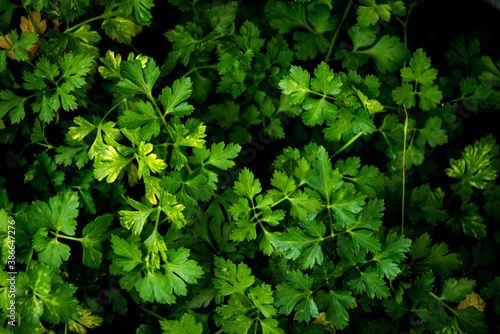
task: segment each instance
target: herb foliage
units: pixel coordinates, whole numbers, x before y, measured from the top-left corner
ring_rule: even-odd
[[[482,53],[479,39],[454,38],[443,56],[451,67],[436,65],[425,47],[408,48],[411,11],[423,1],[363,0],[305,0],[252,3],[229,1],[169,0],[156,15],[154,0],[22,0],[4,0],[0,6],[0,140],[5,161],[0,179],[0,222],[1,260],[6,267],[0,271],[0,298],[3,331],[18,333],[82,333],[113,329],[139,333],[418,333],[488,333],[500,329],[500,275],[496,263],[500,246],[499,147],[494,134],[463,138],[460,114],[474,117],[500,109],[500,62]],[[14,247],[16,266],[16,327],[9,324],[9,264]],[[159,30],[163,36],[147,46],[138,40]],[[8,235],[10,221],[16,221],[15,243]],[[150,56],[160,44],[168,49],[159,56]]]

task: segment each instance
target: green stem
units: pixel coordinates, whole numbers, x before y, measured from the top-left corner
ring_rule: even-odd
[[[91,22],[102,19],[105,19],[118,14],[118,11],[113,12],[113,9],[117,6],[116,4],[108,8],[107,8],[103,14],[86,20],[72,27],[65,30],[64,33],[68,33],[74,30]]]
[[[64,235],[57,233],[52,232],[57,238],[61,238],[75,241],[82,242],[82,239],[84,238],[77,238]]]
[[[330,45],[329,49],[325,58],[325,62],[328,62],[330,59],[330,57],[337,39],[341,29],[343,25],[353,1],[354,0],[349,0],[349,1],[345,10],[343,14],[343,16],[339,25],[335,32]]]
[[[106,112],[106,113],[102,118],[99,124],[103,124],[102,123],[109,114],[121,104],[125,101],[121,100],[110,109]]]
[[[141,305],[138,305],[140,309],[147,313],[149,313],[149,314],[154,316],[155,317],[160,320],[166,320],[168,319],[156,313],[155,312],[148,309]]]
[[[54,149],[56,148],[48,143],[37,142],[35,143],[41,146],[45,147],[49,149]]]
[[[404,106],[405,116],[404,137],[404,143],[403,160],[402,181],[402,205],[401,226],[401,235],[405,234],[404,233],[404,222],[405,200],[405,173],[406,151],[407,134],[408,126],[408,114],[405,106],[403,105]]]
[[[164,125],[168,132],[168,125],[164,116],[156,101],[152,96],[148,94],[147,96],[148,98],[153,104]],[[170,132],[169,134],[171,135]]]
[[[353,137],[350,141],[345,144],[330,157],[330,159],[332,159],[343,151],[348,147],[355,141],[360,137],[362,136],[363,132],[359,132],[356,136]]]
[[[203,66],[199,66],[191,68],[191,69],[181,76],[181,78],[185,77],[196,71],[203,69],[217,69],[218,66],[216,65],[207,65]]]

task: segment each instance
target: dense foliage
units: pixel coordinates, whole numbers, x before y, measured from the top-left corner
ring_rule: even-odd
[[[421,6],[432,11],[431,2],[391,0],[204,1],[192,0],[3,0],[0,5],[0,139],[3,159],[0,198],[1,283],[2,333],[80,333],[105,331],[182,334],[221,333],[493,333],[500,329],[500,272],[498,266],[500,231],[499,145],[494,134],[477,133],[474,123],[486,128],[500,107],[500,60],[482,52],[486,35],[454,37],[439,49],[426,49],[425,40],[414,40],[412,15]]]

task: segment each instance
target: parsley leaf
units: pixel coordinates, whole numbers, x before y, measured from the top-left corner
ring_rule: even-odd
[[[313,279],[306,274],[303,274],[299,271],[290,271],[287,275],[288,284],[279,284],[276,288],[276,300],[275,305],[281,309],[279,309],[282,314],[289,315],[294,310],[296,311],[294,317],[295,320],[309,322],[312,317],[318,317],[318,308],[313,297]]]
[[[458,257],[458,254],[454,253],[449,253],[448,245],[445,243],[436,244],[430,247],[432,241],[428,234],[423,234],[412,243],[410,250],[410,255],[412,259],[412,265],[420,271],[424,272],[430,269],[440,275],[449,276],[453,270],[459,269],[462,264]]]
[[[403,85],[393,90],[392,95],[396,103],[405,105],[408,109],[416,105],[415,96],[419,95],[419,108],[423,110],[429,110],[434,108],[440,103],[443,96],[437,85],[433,85],[434,80],[437,78],[437,70],[430,68],[430,60],[422,49],[418,49],[413,55],[409,63],[410,67],[401,68],[401,76],[403,80]],[[409,83],[411,82],[416,82],[413,84]]]
[[[360,27],[366,27],[377,23],[379,19],[385,21],[389,21],[391,14],[391,8],[389,4],[377,4],[375,0],[359,0],[365,6],[359,6],[357,10],[357,20]]]
[[[322,310],[326,309],[325,319],[331,323],[335,328],[339,329],[343,329],[348,326],[349,316],[347,309],[355,308],[357,306],[356,299],[352,296],[351,292],[345,291],[336,291],[330,290],[330,291],[319,296],[318,301],[318,305]]]
[[[121,73],[122,79],[116,85],[117,91],[126,96],[130,95],[143,94],[147,95],[148,97],[152,97],[152,90],[154,85],[160,74],[160,72],[154,60],[149,59],[144,69],[141,61],[137,59],[132,60],[121,63]]]
[[[202,334],[203,330],[202,324],[196,321],[194,317],[190,314],[186,313],[178,320],[161,320],[160,324],[164,334]]]
[[[459,182],[451,185],[451,189],[455,191],[464,201],[468,201],[471,197],[473,193],[473,187],[479,189],[484,189],[489,181],[496,179],[497,175],[497,168],[492,164],[492,160],[498,155],[499,148],[494,138],[491,136],[481,138],[472,145],[467,146],[462,154],[462,158],[457,160],[453,159],[450,160],[451,168],[447,168],[445,171],[448,176],[454,178],[459,179]]]
[[[215,257],[214,264],[215,264],[214,275],[217,279],[214,279],[214,285],[220,292],[224,296],[240,293],[244,294],[247,289],[255,283],[255,277],[251,273],[250,269],[245,263],[235,264],[229,260],[225,261],[222,257]]]
[[[325,225],[321,222],[317,222],[314,220],[307,220],[299,222],[300,227],[291,227],[285,232],[280,233],[271,240],[271,244],[284,254],[287,259],[298,260],[298,262],[302,268],[312,268],[316,264],[322,264],[324,256],[321,246],[323,242],[326,231]]]

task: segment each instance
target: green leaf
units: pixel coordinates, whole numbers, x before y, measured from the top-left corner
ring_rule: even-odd
[[[381,218],[383,218],[384,202],[380,200],[372,200],[365,204],[362,210],[357,216],[354,222],[348,226],[347,232],[352,240],[352,243],[356,251],[362,250],[367,251],[376,252],[380,250],[380,243],[371,231],[377,231],[382,224]],[[339,224],[335,224],[335,229],[342,231],[344,229],[339,228]]]
[[[137,59],[133,59],[135,60],[123,62],[121,65],[121,73],[122,79],[115,86],[118,92],[126,96],[133,95],[144,94],[150,97],[152,96],[152,90],[154,85],[160,74],[160,71],[156,65],[155,60],[149,59],[145,68],[142,67],[142,62]]]
[[[136,24],[132,21],[128,19],[119,17],[113,18],[108,18],[104,20],[101,27],[109,38],[110,37],[113,40],[130,45],[132,41],[132,37],[134,37],[142,31],[141,27]]]
[[[105,178],[108,183],[114,182],[118,177],[122,171],[134,158],[127,158],[121,155],[113,146],[109,145],[98,148],[98,154],[100,158],[98,161],[94,161],[94,175],[96,179],[100,181]]]
[[[457,303],[464,299],[465,299],[466,295],[471,294],[473,291],[476,283],[473,279],[462,278],[458,280],[451,278],[445,281],[442,292],[439,298],[441,300],[453,302]]]
[[[328,40],[324,37],[318,34],[314,34],[309,32],[297,31],[294,34],[294,41],[296,41],[294,48],[296,51],[296,55],[298,59],[302,60],[315,59],[318,53],[324,53],[327,51],[330,44]]]
[[[325,319],[331,323],[334,328],[341,330],[348,326],[349,319],[349,315],[347,309],[351,309],[357,307],[356,299],[352,296],[351,292],[345,291],[337,291],[331,290],[327,293],[321,294],[318,299],[318,305],[320,309],[326,310]]]
[[[387,178],[381,173],[377,167],[364,165],[359,171],[359,167],[361,167],[359,158],[355,157],[350,157],[344,161],[342,160],[338,160],[335,166],[343,176],[344,180],[354,183],[359,191],[366,195],[369,198],[375,198],[378,192],[379,192],[386,188],[388,184]]]
[[[430,68],[431,61],[422,49],[418,49],[410,60],[409,67],[401,68],[401,76],[403,80],[403,85],[393,90],[392,95],[397,104],[404,104],[408,109],[416,105],[415,96],[419,95],[419,107],[423,110],[429,110],[434,108],[441,102],[442,94],[437,86],[432,84],[437,77],[437,70]],[[435,139],[439,141],[445,140],[444,132],[439,132]],[[428,126],[437,125],[437,121],[434,116],[432,123]],[[409,82],[416,82],[410,85]]]
[[[413,222],[417,222],[423,219],[434,225],[440,221],[444,221],[449,217],[443,205],[443,202],[445,194],[439,187],[433,191],[427,183],[413,190],[410,199],[410,205],[407,209],[408,218]]]
[[[231,296],[228,303],[217,308],[216,311],[217,315],[215,316],[221,320],[219,321],[222,325],[221,332],[232,334],[247,333],[252,325],[254,321],[246,316],[248,309],[243,305],[241,300],[235,296]]]
[[[488,329],[487,329],[485,321],[484,322],[485,317],[484,313],[480,312],[480,311],[473,307],[468,307],[465,309],[457,310],[453,312],[457,318],[460,328],[464,333],[477,334],[484,334],[488,333]]]
[[[187,295],[186,283],[192,284],[196,284],[198,279],[202,277],[203,271],[196,261],[192,260],[187,260],[190,254],[190,250],[181,247],[181,248],[175,250],[173,249],[166,250],[167,261],[162,267],[165,271],[165,275],[169,283],[168,287],[168,291],[172,291],[177,295]]]
[[[60,283],[52,282],[52,278],[51,271],[48,266],[35,262],[35,266],[29,269],[25,272],[20,272],[16,281],[18,290],[19,289],[28,293],[15,298],[18,306],[21,318],[30,323],[36,324],[43,316],[44,320],[54,324],[62,322],[68,322],[79,310],[78,300],[73,296],[77,288],[72,285],[67,283]]]
[[[118,117],[117,123],[120,127],[130,129],[132,130],[140,128],[140,139],[146,141],[150,141],[152,137],[157,137],[160,132],[160,123],[161,119],[156,113],[152,105],[148,102],[139,101],[135,106],[137,111],[125,110],[122,116]]]
[[[318,99],[306,98],[302,106],[307,111],[302,114],[302,117],[304,124],[309,126],[322,125],[325,119],[330,117],[334,117],[337,113],[338,109],[336,106],[329,102],[324,98]]]
[[[138,150],[137,156],[138,160],[138,171],[139,179],[146,177],[150,175],[150,173],[159,173],[167,167],[167,166],[163,159],[157,159],[156,154],[152,153],[153,149],[153,144],[141,142],[139,145]]]
[[[353,52],[356,52],[359,48],[363,48],[372,45],[376,40],[376,34],[377,30],[373,27],[365,27],[363,28],[359,25],[354,25],[349,28],[348,33],[353,43]]]
[[[215,257],[214,264],[215,265],[214,274],[216,278],[213,282],[214,286],[219,290],[221,294],[225,296],[237,293],[245,294],[245,290],[254,284],[256,278],[251,273],[250,267],[243,263],[235,264],[229,260],[225,261],[222,257]]]
[[[483,223],[485,219],[480,215],[479,211],[479,207],[474,203],[469,203],[463,202],[459,210],[455,211],[450,219],[446,222],[446,226],[452,227],[453,232],[458,233],[460,232],[460,228],[462,228],[464,233],[469,236],[472,236],[476,238],[487,237],[487,225]]]
[[[374,261],[377,265],[377,272],[380,278],[386,277],[390,279],[398,274],[399,274],[400,270],[397,266],[397,262],[402,261],[405,257],[404,253],[406,253],[410,250],[411,241],[410,239],[406,239],[402,236],[398,236],[395,234],[389,234],[386,239],[380,250],[374,253],[372,261]]]
[[[90,25],[86,24],[73,31],[62,34],[57,35],[56,39],[65,44],[67,43],[69,50],[73,53],[81,55],[87,55],[96,58],[99,56],[99,49],[96,45],[101,39],[101,37],[97,31],[92,31]],[[53,34],[55,32],[48,32]]]
[[[276,288],[276,298],[275,305],[280,308],[280,313],[288,315],[294,310],[296,311],[294,317],[295,320],[309,322],[311,318],[314,318],[318,316],[318,309],[314,299],[313,298],[313,292],[312,288],[313,284],[313,279],[306,274],[304,275],[299,271],[290,271],[287,275],[288,284],[279,284]]]
[[[354,191],[353,187],[343,186],[334,193],[333,193],[328,205],[327,206],[333,214],[337,222],[338,226],[345,227],[354,224],[355,220],[355,214],[359,213],[361,209],[365,202],[365,196],[361,194]]]
[[[338,142],[342,139],[347,141],[361,132],[365,135],[371,134],[376,131],[376,128],[373,121],[369,116],[367,111],[364,109],[355,110],[350,108],[341,108],[336,118],[334,117],[327,119],[327,125],[328,127],[323,130],[326,140]]]
[[[294,52],[290,50],[288,44],[281,34],[279,34],[270,39],[266,46],[266,51],[267,49],[266,55],[268,59],[272,62],[277,64],[283,68],[289,68],[291,64],[294,59]]]
[[[413,81],[425,85],[432,85],[434,81],[437,77],[437,70],[430,68],[431,63],[431,59],[427,57],[425,52],[421,48],[413,53],[413,57],[411,58],[409,63],[410,67],[406,67],[401,70],[401,76],[404,82],[411,82]]]
[[[49,204],[37,200],[31,204],[34,214],[38,215],[37,224],[38,226],[48,228],[53,230],[57,233],[62,232],[70,236],[74,236],[77,223],[76,220],[78,213],[79,202],[78,193],[70,191],[68,191],[49,199]]]
[[[98,69],[104,79],[121,79],[121,64],[122,58],[120,54],[115,55],[114,51],[108,50],[106,53],[105,58],[98,59],[103,63],[104,66],[99,66]]]
[[[226,146],[223,141],[218,143],[213,143],[209,149],[201,148],[197,148],[193,149],[193,155],[189,158],[189,162],[203,167],[208,166],[213,166],[217,168],[222,170],[226,170],[234,166],[234,162],[231,160],[236,158],[241,150],[241,146],[237,144],[230,143]]]
[[[38,35],[34,33],[28,32],[22,32],[20,36],[18,34],[16,30],[12,30],[7,34],[5,36],[7,40],[4,42],[10,47],[5,51],[1,51],[6,54],[9,50],[14,52],[14,56],[16,60],[21,61],[27,61],[29,58],[28,54],[25,50],[31,50],[38,39]],[[1,72],[4,70],[0,67]]]
[[[271,244],[284,254],[286,258],[294,260],[299,259],[298,262],[302,268],[312,268],[316,263],[321,264],[323,261],[323,252],[321,247],[326,231],[325,225],[321,222],[317,222],[313,220],[299,222],[300,227],[291,227],[285,232],[280,233],[271,240]]]
[[[316,159],[313,164],[314,169],[310,170],[307,175],[306,182],[309,186],[316,190],[323,196],[326,201],[327,205],[329,205],[334,192],[340,188],[342,184],[342,178],[337,169],[332,170],[332,164],[326,150],[321,146],[317,153]]]
[[[194,317],[190,313],[185,313],[180,320],[160,320],[161,329],[163,330],[162,334],[202,334],[203,330],[202,324],[196,321]]]
[[[271,318],[267,318],[263,320],[259,319],[262,329],[262,333],[265,334],[283,334],[285,333],[282,329],[278,327],[278,321],[274,319]]]
[[[159,196],[161,200],[160,205],[162,212],[166,215],[173,227],[177,230],[185,226],[187,222],[182,212],[185,208],[184,205],[180,204],[175,196],[168,192],[164,191]]]
[[[399,87],[396,87],[392,92],[392,96],[394,100],[397,104],[404,104],[407,109],[411,108],[415,106],[416,106],[416,99],[415,97],[416,93],[412,84],[406,83]]]
[[[414,241],[410,249],[410,254],[413,266],[422,272],[424,272],[430,269],[440,275],[445,276],[450,276],[452,271],[459,269],[462,263],[459,259],[457,253],[449,253],[448,245],[445,242],[433,245],[431,249],[430,246],[432,241],[428,234],[423,234]]]
[[[50,295],[44,296],[38,296],[44,306],[44,319],[52,323],[67,322],[75,316],[80,307],[77,299],[73,296],[77,289],[71,284],[65,282],[60,284],[53,284]]]
[[[158,99],[161,103],[165,111],[165,115],[170,114],[177,116],[183,116],[190,115],[194,110],[193,106],[184,101],[190,97],[192,92],[192,84],[191,79],[188,77],[180,79],[174,81],[172,88],[168,87],[163,88],[162,92]]]
[[[98,268],[101,262],[102,258],[102,244],[107,238],[106,232],[111,224],[113,219],[113,215],[109,214],[105,214],[96,218],[95,220],[86,226],[84,228],[82,232],[82,239],[80,240],[83,246],[83,263],[88,266],[92,268]]]
[[[309,27],[306,17],[306,7],[299,3],[279,1],[269,2],[266,8],[267,14],[270,20],[269,23],[272,28],[279,30],[280,33],[284,33],[294,28],[301,27]]]
[[[442,122],[441,118],[436,116],[428,118],[425,124],[423,129],[418,129],[420,130],[417,138],[415,142],[418,145],[422,147],[427,143],[432,147],[434,147],[438,145],[442,145],[448,142],[448,138],[446,134],[445,130],[441,129]]]
[[[142,257],[143,255],[140,249],[135,243],[131,243],[115,235],[111,235],[111,241],[113,250],[115,255],[120,256],[114,259],[113,263],[119,266],[123,270],[128,272],[132,270],[142,263],[143,263]]]
[[[28,98],[21,97],[9,90],[0,91],[0,129],[5,129],[5,125],[1,119],[4,116],[9,113],[10,120],[12,124],[16,124],[21,122],[25,117],[25,110],[24,106]]]
[[[250,199],[252,199],[263,190],[262,189],[259,179],[254,179],[254,175],[249,169],[245,168],[240,172],[238,177],[238,181],[235,182],[234,187],[235,193],[240,196],[244,196]]]
[[[383,74],[387,72],[391,73],[397,70],[401,66],[408,55],[408,51],[402,43],[401,43],[399,38],[395,36],[384,35],[375,45],[370,48],[358,52],[372,57],[378,70]]]
[[[19,313],[23,319],[30,323],[34,323],[38,322],[43,313],[44,309],[42,304],[38,296],[45,296],[49,295],[51,288],[51,272],[49,266],[44,264],[39,264],[38,266],[28,269],[24,272],[20,272],[17,278],[17,288],[21,290],[33,292],[29,295],[19,296],[16,300],[19,306]]]
[[[271,290],[271,286],[263,283],[263,284],[253,287],[249,288],[247,295],[248,298],[253,304],[261,313],[264,317],[268,318],[272,316],[275,316],[277,312],[276,308],[272,305],[274,301],[273,295],[273,291]]]
[[[47,231],[38,231],[33,240],[33,247],[38,253],[38,258],[41,262],[49,264],[51,270],[56,270],[61,264],[69,259],[70,253],[70,247],[63,243],[59,242],[57,238],[50,238]]]
[[[84,118],[82,117],[79,116],[75,117],[73,121],[79,127],[71,127],[69,128],[69,132],[67,134],[68,137],[74,140],[79,141],[83,140],[88,134],[97,128],[95,125],[89,122]]]
[[[145,276],[136,282],[135,286],[138,291],[140,296],[144,301],[151,302],[157,302],[163,304],[170,304],[175,303],[175,296],[170,292],[168,288],[169,284],[168,278],[160,273],[158,270],[146,272]]]
[[[459,179],[459,182],[451,185],[451,189],[457,193],[461,197],[463,201],[468,201],[471,197],[473,193],[473,187],[479,189],[485,189],[486,185],[497,177],[497,168],[492,164],[492,160],[498,155],[499,148],[494,137],[490,135],[475,141],[474,146],[468,145],[462,154],[462,158],[456,160],[450,159],[451,168],[444,170],[449,177]]]
[[[0,5],[0,31],[5,31],[9,28],[14,11],[21,6],[14,4],[12,4],[10,0],[6,0],[8,1],[3,1]],[[2,72],[1,69],[0,72]]]
[[[119,9],[127,16],[131,16],[133,12],[133,16],[137,22],[142,24],[149,25],[151,21],[152,17],[151,13],[151,9],[154,5],[153,0],[124,0],[119,3]]]
[[[167,128],[172,136],[172,140],[174,143],[170,164],[175,170],[180,170],[188,160],[185,154],[180,147],[185,146],[198,148],[202,148],[205,143],[204,137],[206,136],[205,131],[207,127],[197,120],[191,118],[184,124],[173,123],[171,127],[170,124]]]
[[[385,21],[389,21],[391,14],[391,6],[388,4],[377,4],[375,0],[361,0],[359,1],[366,6],[359,6],[357,10],[357,19],[359,27],[365,27],[376,24],[379,19]]]
[[[305,98],[311,91],[309,88],[310,80],[310,76],[308,71],[302,69],[301,67],[292,65],[290,69],[290,74],[282,79],[279,83],[280,88],[282,89],[283,93],[290,96],[290,101],[294,104],[301,104]]]
[[[146,222],[148,217],[155,211],[155,209],[145,205],[130,198],[126,198],[126,202],[138,211],[132,211],[122,210],[118,212],[120,216],[120,221],[123,226],[128,229],[132,229],[135,235],[140,235]]]
[[[389,294],[389,288],[385,284],[384,280],[380,279],[380,277],[375,268],[370,268],[359,272],[359,276],[349,280],[347,284],[351,287],[351,290],[357,293],[361,293],[366,291],[367,295],[372,299],[376,298],[381,299],[386,298]]]

